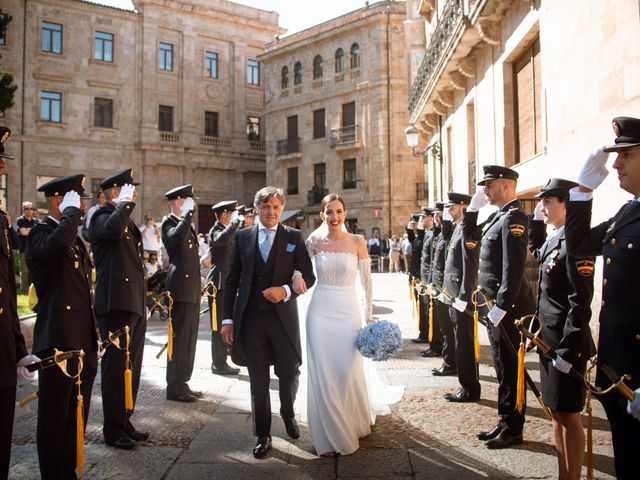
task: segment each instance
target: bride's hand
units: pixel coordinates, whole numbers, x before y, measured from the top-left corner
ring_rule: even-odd
[[[299,295],[303,294],[307,292],[307,288],[306,283],[303,278],[301,273],[297,272],[293,274],[292,284],[292,288],[295,293]]]

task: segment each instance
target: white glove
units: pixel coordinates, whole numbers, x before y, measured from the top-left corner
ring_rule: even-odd
[[[180,211],[183,216],[190,211],[193,210],[195,205],[192,197],[187,197],[180,208]]]
[[[423,218],[424,217],[420,216],[417,226],[417,229],[420,230],[424,230],[425,228]]]
[[[468,302],[462,300],[458,298],[455,298],[453,302],[453,307],[460,312],[464,312],[467,306]]]
[[[635,393],[634,399],[632,402],[628,402],[627,411],[630,415],[632,415],[635,419],[640,421],[640,387],[634,391]]]
[[[106,347],[105,349],[101,349],[101,343],[99,339],[97,342],[98,347],[97,348],[97,359],[100,360],[103,356],[106,350]]]
[[[414,222],[412,221],[410,221],[407,225],[407,229],[412,230],[413,230],[414,226]]]
[[[67,207],[71,207],[80,208],[80,197],[78,193],[72,190],[66,193],[65,194],[62,201],[59,206],[59,209],[62,214]]]
[[[484,194],[483,189],[479,189],[473,196],[469,204],[468,209],[470,211],[478,211],[487,204],[487,200]]]
[[[112,200],[117,203],[124,201],[133,201],[133,195],[135,191],[135,186],[130,184],[124,184],[120,189],[119,196]]]
[[[21,359],[17,363],[17,379],[20,381],[30,381],[36,379],[36,372],[30,372],[25,366],[41,361],[41,359],[35,355],[27,355]]]
[[[243,216],[245,215],[240,214],[238,210],[235,210],[232,215],[230,221],[232,223],[237,222],[235,221],[242,222],[243,222],[245,217]]]
[[[498,327],[498,326],[506,314],[507,312],[503,310],[495,305],[494,305],[488,313],[487,315],[489,319],[494,326],[494,327]]]
[[[609,173],[606,164],[609,153],[603,151],[603,146],[590,155],[583,164],[577,179],[577,183],[594,191],[602,183]]]
[[[572,364],[568,362],[563,359],[558,355],[555,360],[554,359],[552,363],[554,367],[561,372],[567,374],[571,370],[572,366]]]
[[[452,216],[449,212],[447,207],[445,207],[442,214],[442,220],[447,221],[453,221],[453,217]]]
[[[541,199],[536,205],[534,209],[533,215],[533,219],[536,220],[540,221],[544,219],[542,212],[543,202]]]

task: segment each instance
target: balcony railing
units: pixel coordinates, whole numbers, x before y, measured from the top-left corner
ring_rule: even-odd
[[[179,133],[171,132],[167,132],[161,131],[160,134],[160,140],[161,142],[174,143],[179,143],[180,141],[180,135]]]
[[[409,111],[411,116],[424,94],[428,92],[434,83],[438,80],[440,72],[439,71],[449,55],[451,49],[455,47],[455,42],[456,34],[465,19],[464,10],[464,0],[448,0],[442,12],[420,67],[411,87],[409,94]]]
[[[231,148],[232,144],[231,138],[224,138],[209,136],[200,136],[200,145],[204,145],[212,147],[221,148]]]
[[[351,145],[355,144],[360,141],[360,127],[356,125],[352,125],[331,130],[330,143],[330,147],[335,148],[335,147]]]
[[[300,137],[294,138],[289,138],[282,140],[277,140],[276,151],[278,156],[286,155],[301,152],[300,146]]]
[[[428,183],[424,182],[415,183],[415,201],[418,203],[427,203],[429,195],[428,187]]]
[[[319,204],[325,196],[329,194],[329,190],[325,188],[313,187],[312,189],[308,190],[307,195],[307,205],[314,205]]]
[[[250,145],[250,149],[256,151],[265,151],[266,149],[266,142],[264,141],[249,141]]]

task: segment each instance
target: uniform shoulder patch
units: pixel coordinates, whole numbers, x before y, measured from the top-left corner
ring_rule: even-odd
[[[470,241],[465,241],[465,244],[466,248],[470,249],[474,249],[477,246],[478,242],[479,241],[474,241],[468,240]]]
[[[523,235],[526,229],[524,225],[515,223],[509,225],[509,229],[512,235],[519,237]]]
[[[595,262],[592,260],[577,260],[575,263],[577,271],[583,276],[587,277],[592,276],[595,268]]]

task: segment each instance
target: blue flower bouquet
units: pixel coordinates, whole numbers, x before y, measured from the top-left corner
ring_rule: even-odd
[[[401,350],[403,346],[401,331],[398,325],[386,320],[382,320],[368,324],[356,333],[355,345],[357,349],[364,357],[369,358],[375,361],[381,361],[389,359],[395,353]]]

